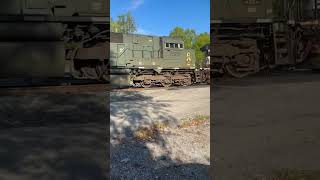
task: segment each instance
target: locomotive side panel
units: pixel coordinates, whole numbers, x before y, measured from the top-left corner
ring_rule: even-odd
[[[228,1],[220,0],[212,0],[211,3],[211,19],[214,20],[241,20],[258,19],[272,18],[273,14],[272,0],[240,0],[232,1],[226,0]]]
[[[7,65],[1,67],[1,76],[6,77],[19,75],[22,77],[62,77],[67,74],[72,76],[77,79],[107,79],[109,55],[109,1],[101,0],[85,0],[81,1],[71,0],[4,0],[0,2],[0,33],[1,41],[0,52],[6,51],[11,53],[2,53],[1,58]],[[21,51],[21,47],[32,44],[30,51]],[[45,52],[44,47],[52,50]],[[16,66],[20,64],[30,64],[30,66],[23,65]],[[22,62],[21,57],[25,57],[24,62]],[[64,46],[62,49],[61,44]]]
[[[2,15],[30,15],[53,16],[66,16],[64,17],[71,16],[109,16],[110,12],[109,1],[101,0],[82,0],[81,2],[76,0],[1,0],[0,13]]]
[[[21,13],[22,4],[21,6],[21,0],[2,0],[0,4],[1,4],[0,7],[0,16],[5,15],[20,15]]]
[[[112,63],[116,66],[121,66],[129,68],[142,68],[154,69],[158,68],[167,69],[172,69],[176,68],[185,69],[195,68],[195,54],[193,50],[188,50],[184,49],[184,45],[182,40],[174,38],[166,37],[161,37],[140,35],[111,33],[111,37],[122,36],[122,40],[115,43],[116,39],[111,40],[111,45]]]

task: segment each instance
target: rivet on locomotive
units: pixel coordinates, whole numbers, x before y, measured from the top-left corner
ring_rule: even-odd
[[[195,63],[195,54],[194,50],[186,49],[182,40],[178,38],[141,35],[133,34],[111,33],[110,51],[111,81],[112,85],[117,88],[133,86],[138,87],[143,87],[160,86],[167,87],[172,85],[187,86],[197,83],[205,83],[210,81],[210,71],[208,67],[196,68]]]
[[[239,0],[235,1],[225,0],[212,0],[211,7],[211,33],[212,37],[211,68],[214,73],[227,74],[239,78],[247,76],[258,72],[264,69],[284,68],[289,69],[300,67],[313,69],[318,67],[316,61],[308,61],[319,54],[319,35],[320,29],[319,16],[320,0]]]
[[[109,16],[109,1],[105,0],[83,0],[79,1],[75,0],[1,0],[0,5],[0,76],[5,78],[10,77],[61,77],[70,76],[77,79],[96,79],[104,81],[108,80],[109,66]]]

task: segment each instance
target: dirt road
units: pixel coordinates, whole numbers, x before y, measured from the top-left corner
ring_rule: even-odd
[[[284,168],[310,170],[319,169],[320,165],[319,158],[320,160],[320,133],[319,129],[320,125],[320,113],[319,109],[320,105],[320,74],[315,74],[294,73],[290,74],[276,74],[266,77],[252,77],[239,80],[225,80],[216,81],[214,86],[211,90],[213,105],[211,110],[213,115],[213,131],[211,144],[214,154],[214,174],[217,180],[248,180],[252,179],[257,175],[268,175],[274,170],[278,170]]]

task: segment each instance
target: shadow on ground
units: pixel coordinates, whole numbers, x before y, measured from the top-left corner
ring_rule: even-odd
[[[139,127],[144,126],[149,127],[155,122],[168,123],[173,126],[178,123],[178,118],[169,116],[168,113],[169,105],[163,102],[158,102],[152,99],[154,97],[147,96],[140,92],[112,92],[110,99],[110,115],[111,119],[110,123],[111,141],[111,179],[194,179],[209,179],[208,174],[208,167],[210,166],[196,163],[191,163],[187,164],[175,159],[171,159],[171,147],[168,147],[164,135],[158,131],[155,131],[155,137],[149,140],[141,141],[134,138],[134,134]],[[162,155],[155,156],[153,152],[149,149],[148,144],[156,144],[162,147]]]
[[[107,131],[108,114],[107,101],[108,93],[97,93],[97,95],[79,94],[52,94],[37,94],[25,96],[1,96],[0,113],[0,179],[9,180],[28,180],[39,179],[64,180],[77,179],[81,180],[98,179],[106,179],[108,166],[107,158],[109,137]]]
[[[319,109],[320,103],[316,99],[320,98],[319,94],[320,88],[320,74],[288,74],[258,77],[251,77],[238,80],[234,79],[226,82],[219,82],[219,86],[211,88],[211,106],[214,120],[211,127],[213,134],[211,141],[211,146],[214,152],[214,165],[216,179],[234,179],[245,180],[252,179],[258,175],[269,175],[275,170],[283,169],[314,170],[318,169],[320,164],[318,160],[319,158],[320,145],[317,140],[320,136],[318,128],[320,114]]]
[[[283,85],[295,83],[308,83],[319,82],[320,77],[320,73],[318,70],[317,72],[313,71],[308,71],[306,72],[302,71],[300,72],[263,72],[243,78],[238,79],[240,78],[223,77],[212,79],[211,83],[215,88],[219,88],[219,86],[225,86],[242,87],[268,85]]]

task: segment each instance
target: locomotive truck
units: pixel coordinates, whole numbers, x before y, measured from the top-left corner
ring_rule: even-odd
[[[77,79],[98,79],[104,81],[108,79],[109,49],[109,20],[109,0],[83,0],[79,1],[75,0],[1,0],[0,7],[0,78],[40,78],[61,77],[70,76]]]
[[[133,86],[139,87],[162,86],[167,87],[173,85],[184,86],[188,86],[195,83],[208,82],[209,75],[210,71],[203,69],[197,69],[195,65],[195,54],[194,50],[186,49],[184,43],[180,38],[177,38],[162,36],[163,37],[133,34],[111,33],[110,52],[111,80],[112,84],[124,87]]]
[[[256,73],[264,69],[283,68],[288,69],[292,69],[301,67],[314,69],[318,63],[310,62],[311,57],[316,57],[319,52],[319,42],[320,29],[319,16],[320,0],[217,0],[211,0],[211,38],[212,36],[211,67],[212,71],[240,78]]]

